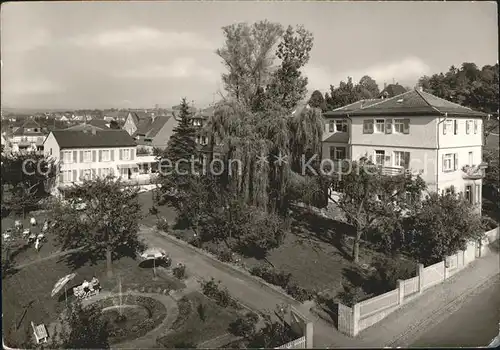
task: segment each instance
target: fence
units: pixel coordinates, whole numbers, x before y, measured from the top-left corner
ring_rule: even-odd
[[[295,307],[291,306],[290,313],[291,322],[291,326],[298,334],[302,334],[302,336],[287,343],[275,348],[276,349],[300,349],[313,348],[313,323],[308,320],[303,314],[298,311]]]
[[[355,336],[362,330],[380,321],[398,308],[406,302],[418,296],[425,290],[444,281],[448,278],[464,268],[471,262],[477,258],[483,256],[488,253],[488,245],[499,238],[499,229],[498,227],[485,233],[484,239],[479,242],[469,242],[466,249],[446,258],[445,260],[430,266],[424,268],[423,264],[418,264],[417,276],[406,280],[399,280],[397,288],[386,293],[358,303],[350,307],[344,305],[339,302],[338,315],[338,328],[341,332],[350,336]]]
[[[287,343],[275,348],[276,349],[305,349],[306,347],[306,336],[302,336],[302,337],[296,339],[291,341],[292,342]]]

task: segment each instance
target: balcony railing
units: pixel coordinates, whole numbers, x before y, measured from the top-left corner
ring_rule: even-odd
[[[462,178],[465,179],[480,179],[484,178],[485,174],[485,169],[487,168],[487,164],[485,163],[481,163],[477,165],[466,165],[462,167]]]

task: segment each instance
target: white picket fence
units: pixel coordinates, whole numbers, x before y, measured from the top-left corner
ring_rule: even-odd
[[[446,258],[445,260],[424,268],[423,264],[418,264],[417,276],[406,280],[400,280],[396,289],[374,297],[356,304],[351,307],[346,306],[339,303],[338,316],[338,328],[341,332],[350,336],[355,336],[362,330],[380,321],[398,308],[407,301],[416,297],[426,289],[443,282],[448,278],[464,268],[475,259],[488,253],[488,245],[499,238],[499,229],[498,227],[485,233],[485,238],[480,242],[471,242],[467,245],[466,249]]]
[[[276,349],[305,349],[306,347],[306,336],[302,336],[302,337],[296,339],[291,341],[292,342],[287,343],[275,348]]]

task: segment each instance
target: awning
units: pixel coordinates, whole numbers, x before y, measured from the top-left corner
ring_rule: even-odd
[[[135,163],[130,163],[128,164],[120,164],[116,166],[120,169],[127,169],[138,168],[138,165]]]

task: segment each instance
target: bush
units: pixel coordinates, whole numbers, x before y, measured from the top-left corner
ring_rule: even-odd
[[[180,280],[185,278],[186,276],[186,266],[180,263],[175,267],[173,269],[173,275]]]
[[[397,288],[397,280],[405,280],[416,276],[416,264],[413,265],[409,264],[402,264],[402,262],[397,260],[386,258],[381,258],[374,263],[375,271],[369,277],[364,286],[366,291],[377,295],[384,293]]]
[[[237,303],[231,297],[227,289],[228,288],[220,289],[219,284],[220,286],[220,281],[216,283],[213,277],[211,280],[202,282],[202,291],[204,295],[210,298],[216,302],[219,306],[226,307],[231,306],[237,308]]]
[[[281,271],[277,272],[273,269],[265,266],[256,266],[251,269],[250,272],[252,274],[262,278],[267,282],[281,287],[286,289],[289,283],[290,283],[291,275],[290,273],[286,273]]]
[[[217,257],[220,261],[225,262],[233,262],[234,260],[232,251],[226,247],[221,247],[217,252]]]
[[[257,322],[258,322],[258,315],[252,312],[250,312],[245,315],[237,319],[230,324],[228,330],[231,334],[242,337],[246,339],[251,339],[255,335]]]
[[[157,220],[157,224],[156,225],[157,229],[165,232],[169,232],[170,228],[170,227],[167,220],[165,218],[161,218]]]
[[[347,306],[351,307],[357,303],[367,299],[371,296],[367,295],[361,286],[355,286],[348,284],[343,284],[343,290],[337,294],[337,298],[339,299],[341,303]]]
[[[293,284],[289,284],[286,288],[286,292],[299,302],[303,302],[308,300],[312,300],[316,294],[312,291],[304,288],[296,284],[292,283]]]
[[[481,221],[482,227],[484,231],[489,231],[497,227],[498,227],[498,223],[493,219],[492,218],[487,216],[483,216],[481,219]]]

